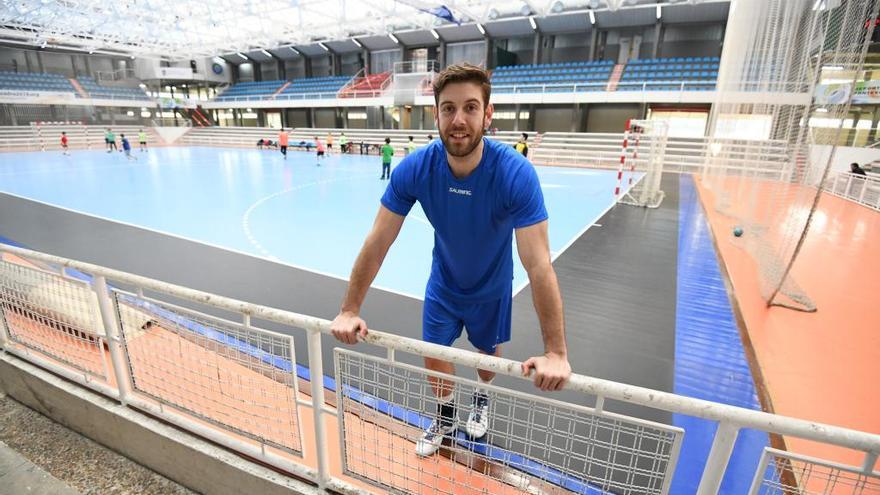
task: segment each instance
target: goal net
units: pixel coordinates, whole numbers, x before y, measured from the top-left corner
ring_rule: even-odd
[[[641,207],[656,208],[660,206],[664,197],[664,193],[661,189],[661,183],[664,159],[668,134],[668,122],[659,120],[629,120],[625,131],[618,174],[618,182],[615,195],[620,203]],[[623,184],[623,172],[628,168],[629,172],[627,182]],[[640,179],[636,178],[637,171],[645,173]]]

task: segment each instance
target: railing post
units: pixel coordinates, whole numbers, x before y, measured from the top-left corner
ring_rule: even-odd
[[[318,484],[320,489],[324,490],[330,480],[329,471],[329,461],[327,449],[326,430],[323,420],[324,397],[322,353],[321,344],[321,332],[311,328],[308,332],[308,350],[313,416],[314,420],[318,475]],[[339,421],[343,421],[340,414]]]
[[[713,495],[718,494],[722,480],[738,434],[739,428],[729,423],[722,422],[717,429],[698,490],[697,495]]]
[[[863,204],[865,195],[868,188],[868,181],[865,179],[860,179],[861,185],[861,190],[859,194],[858,203]]]
[[[5,316],[0,315],[0,348],[6,348],[10,340],[5,321]],[[2,311],[2,306],[0,306],[0,311]]]
[[[759,463],[755,472],[755,475],[748,494],[751,495],[759,493],[760,486],[763,482],[763,476],[767,469],[769,455],[766,449],[763,449],[761,457]]]
[[[124,405],[128,404],[131,392],[129,376],[127,372],[128,369],[124,360],[121,344],[121,332],[118,326],[112,303],[109,296],[106,280],[104,276],[95,276],[93,280],[93,289],[97,296],[100,313],[110,353],[111,361],[119,395],[120,402]]]

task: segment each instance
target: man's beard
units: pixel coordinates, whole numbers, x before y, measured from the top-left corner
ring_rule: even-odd
[[[450,135],[458,131],[454,130],[447,132],[440,132],[440,138],[444,145],[446,152],[450,155],[458,158],[467,156],[473,152],[479,145],[484,135],[485,130],[481,128],[476,133],[472,133],[469,129],[462,130],[466,133],[471,135],[469,139],[463,142],[450,143]]]

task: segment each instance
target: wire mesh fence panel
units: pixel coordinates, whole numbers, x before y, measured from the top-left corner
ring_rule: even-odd
[[[421,494],[532,493],[580,493],[657,494],[666,493],[674,470],[683,433],[680,429],[490,386],[478,390],[488,398],[487,409],[479,410],[476,382],[443,375],[430,375],[453,381],[457,431],[444,433],[442,445],[434,454],[417,453],[417,446],[432,422],[441,420],[441,412],[425,371],[419,368],[336,348],[335,359],[341,445],[345,472],[392,491]],[[479,439],[471,437],[468,420],[476,412],[488,412],[488,432]]]
[[[295,355],[291,338],[200,313],[196,311],[114,290],[133,389],[160,402],[230,431],[295,454],[301,454],[302,446],[296,395]]]
[[[5,324],[11,340],[92,376],[106,380],[108,376],[104,340],[104,330],[99,318],[97,296],[86,283],[19,263],[0,259],[0,306]]]
[[[738,40],[737,46],[723,53],[718,83],[718,96],[710,114],[709,127],[712,142],[707,148],[702,184],[712,191],[716,210],[735,219],[742,235],[733,240],[754,258],[758,267],[761,292],[767,303],[811,312],[817,308],[806,291],[798,285],[792,269],[803,244],[834,155],[818,156],[809,154],[810,145],[825,144],[836,145],[850,107],[851,93],[844,89],[832,95],[821,85],[823,69],[840,69],[840,75],[853,83],[860,77],[873,23],[867,30],[865,21],[877,15],[878,0],[853,0],[842,2],[816,2],[808,0],[745,0],[743,7],[732,14],[731,22]],[[780,159],[770,142],[785,142],[785,164],[775,176],[757,172]],[[753,144],[736,157],[726,139],[746,139]],[[832,128],[811,127],[818,109],[823,117],[838,123]],[[753,171],[731,166],[743,159],[757,165]]]
[[[752,485],[751,495],[880,495],[880,473],[864,471],[851,466],[840,465],[769,448],[765,448]]]

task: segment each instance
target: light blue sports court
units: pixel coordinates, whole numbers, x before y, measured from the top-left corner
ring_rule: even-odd
[[[69,157],[58,153],[9,153],[0,155],[0,191],[80,212],[266,258],[330,276],[346,279],[374,218],[387,182],[379,179],[381,168],[379,156],[330,154],[318,167],[314,152],[290,151],[286,161],[278,151],[233,148],[175,147],[131,152],[138,160],[127,160],[122,153],[99,151],[73,151]],[[615,171],[552,167],[537,167],[550,217],[550,248],[554,259],[608,210],[613,204],[617,175]],[[421,299],[430,270],[433,230],[417,203],[409,215],[373,286]],[[519,262],[514,263],[514,288],[516,293],[529,282]],[[628,183],[629,175],[624,173],[624,186]],[[395,158],[394,167],[403,158]]]

